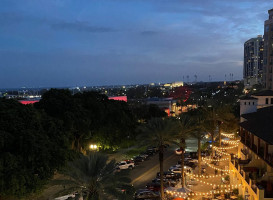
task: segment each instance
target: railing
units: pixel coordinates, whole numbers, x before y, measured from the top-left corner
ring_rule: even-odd
[[[244,171],[243,170],[239,170],[241,171],[238,173],[240,173],[243,178],[244,176]]]
[[[241,136],[241,142],[244,143],[245,143],[245,136]]]
[[[241,163],[243,165],[248,164],[250,161],[250,159],[243,160],[239,159],[238,162],[241,166]]]
[[[254,143],[251,148],[253,151],[253,152],[257,153],[257,147]]]
[[[264,149],[263,148],[259,148],[258,153],[258,155],[262,158],[264,158]]]
[[[272,165],[273,165],[273,154],[267,154],[266,157],[266,161]]]
[[[235,167],[238,171],[238,162],[235,161]]]
[[[249,148],[251,145],[251,144],[250,140],[246,140],[246,144]]]
[[[257,186],[255,185],[251,185],[252,190],[256,193],[254,194],[257,194]]]
[[[250,178],[248,173],[247,173],[241,168],[239,172],[238,168],[239,168],[238,160],[233,160],[235,161],[231,162],[233,166],[237,169],[237,173],[238,171],[240,175],[250,187],[252,190],[256,195],[260,195],[266,198],[271,198],[273,197],[272,194],[265,193],[265,191],[263,187],[259,184],[253,183],[253,180]]]
[[[246,156],[248,154],[246,149],[241,149],[241,152]]]
[[[249,184],[250,180],[249,175],[245,174],[245,179],[248,184]]]

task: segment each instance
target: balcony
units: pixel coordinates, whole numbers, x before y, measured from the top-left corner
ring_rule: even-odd
[[[243,160],[239,159],[238,162],[239,165],[244,165],[248,164],[251,160],[249,159]]]
[[[249,160],[241,160],[234,158],[236,159],[231,160],[231,166],[233,166],[233,170],[235,167],[237,172],[237,177],[241,180],[245,182],[246,185],[248,185],[248,191],[253,194],[257,195],[256,199],[257,198],[262,198],[260,197],[267,198],[273,198],[273,180],[264,181],[265,175],[265,171],[263,171],[257,167],[249,167],[241,165],[240,162],[244,163],[245,162]],[[273,157],[271,154],[270,157],[271,155],[273,159]]]
[[[251,145],[251,141],[247,139],[246,142],[246,144],[249,148]]]
[[[257,194],[257,187],[254,183],[253,185],[251,185],[252,190]]]
[[[261,146],[258,150],[258,155],[262,158],[264,158],[264,148],[262,147]]]
[[[256,153],[257,153],[257,147],[254,143],[251,148],[252,151]]]
[[[265,160],[266,158],[266,160],[269,164],[273,165],[273,154],[267,154]]]
[[[241,149],[241,152],[246,156],[248,153],[249,152],[245,149]]]

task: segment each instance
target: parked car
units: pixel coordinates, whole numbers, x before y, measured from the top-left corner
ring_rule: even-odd
[[[168,179],[176,180],[180,178],[181,178],[181,174],[174,173],[170,171],[166,171],[168,172],[164,172],[163,178]],[[156,177],[159,178],[160,178],[160,173],[158,172]]]
[[[155,153],[154,149],[150,148],[152,149],[148,149],[146,150],[148,151],[144,152],[150,156],[154,155],[156,152]]]
[[[119,169],[123,169],[121,170],[126,169],[133,169],[135,166],[133,161],[127,160],[128,161],[123,161],[119,162],[117,168]]]
[[[174,165],[169,168],[169,172],[170,171],[175,168],[180,168],[181,170],[181,164],[176,164],[178,165]]]
[[[195,164],[197,163],[193,162],[186,161],[185,160],[184,165],[192,168],[195,169],[197,165]]]
[[[196,164],[197,162],[198,164],[198,160],[196,159],[192,159],[188,161],[191,162],[192,162]]]
[[[168,178],[164,178],[163,181],[165,186],[167,187],[172,186],[170,187],[175,187],[176,183],[177,185],[177,180],[175,180]],[[156,178],[152,180],[152,183],[156,183],[160,184],[160,178]]]
[[[154,153],[158,152],[158,147],[152,146],[154,147],[148,147],[147,150],[151,151],[151,149]]]
[[[136,156],[134,159],[134,161],[135,165],[136,165],[144,161],[145,159],[144,158],[140,156]]]
[[[139,156],[145,159],[146,160],[149,156],[150,155],[146,152],[142,152],[142,154],[141,152]]]
[[[180,173],[181,175],[181,168],[172,168],[170,171],[174,173]]]
[[[149,190],[154,191],[160,191],[160,182],[154,182],[146,184],[146,188]],[[166,186],[166,185],[164,184],[163,186],[165,190]]]
[[[135,194],[135,200],[142,200],[149,199],[158,200],[160,199],[160,195],[154,192],[147,189],[142,189],[138,190]]]

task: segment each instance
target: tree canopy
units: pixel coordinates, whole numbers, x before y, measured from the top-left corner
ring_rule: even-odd
[[[67,146],[68,142],[60,122],[53,119],[43,113],[38,112],[30,105],[23,105],[13,100],[0,99],[0,135],[1,139],[0,146],[0,150],[1,154],[0,159],[0,195],[9,195],[22,196],[40,189],[45,182],[47,180],[53,175],[55,170],[63,166],[68,156]]]

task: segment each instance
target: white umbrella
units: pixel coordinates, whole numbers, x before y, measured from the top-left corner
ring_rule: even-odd
[[[172,195],[173,197],[177,197],[186,198],[188,197],[188,193],[192,192],[191,191],[190,189],[184,187],[180,188],[174,187],[169,187],[165,189],[165,192]]]

